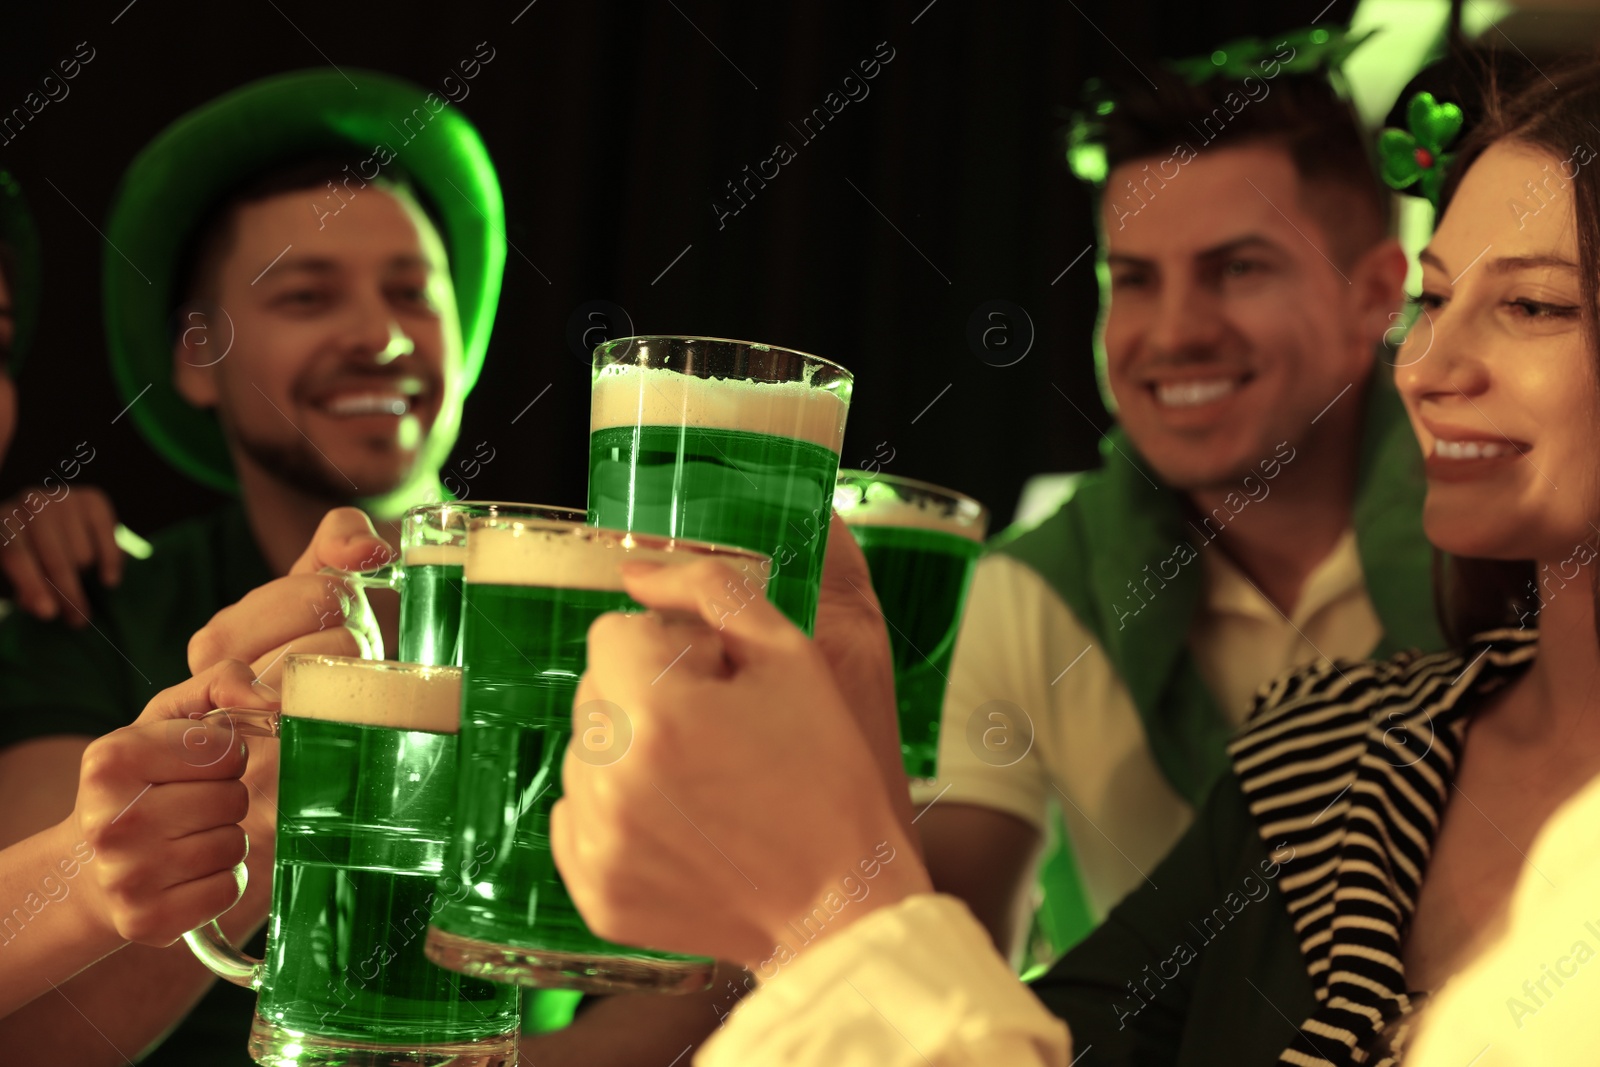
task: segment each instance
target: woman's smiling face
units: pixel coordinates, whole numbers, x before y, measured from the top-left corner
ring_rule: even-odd
[[[1507,139],[1488,147],[1467,172],[1422,258],[1422,313],[1399,354],[1397,382],[1427,463],[1426,534],[1436,546],[1454,555],[1501,559],[1555,559],[1569,557],[1580,542],[1592,539],[1600,431],[1595,348],[1583,335],[1573,186],[1560,180],[1572,168],[1543,150]],[[1529,183],[1542,191],[1538,201],[1528,193]]]

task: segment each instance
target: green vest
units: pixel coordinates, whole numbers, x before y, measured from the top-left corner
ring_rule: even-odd
[[[1069,497],[1054,514],[1031,528],[1011,527],[992,540],[990,550],[1022,561],[1043,577],[1090,632],[1128,689],[1158,766],[1179,794],[1198,807],[1214,782],[1230,768],[1224,747],[1234,731],[1202,679],[1188,648],[1188,632],[1202,597],[1200,561],[1195,557],[1216,533],[1215,521],[1205,532],[1185,519],[1177,492],[1162,486],[1119,427],[1102,439],[1103,468],[1075,476]],[[1425,485],[1420,450],[1388,371],[1380,367],[1368,390],[1352,520],[1366,587],[1384,632],[1372,656],[1384,658],[1404,648],[1438,650],[1446,645],[1434,614],[1431,547],[1420,524]],[[1245,507],[1271,506],[1270,495]]]

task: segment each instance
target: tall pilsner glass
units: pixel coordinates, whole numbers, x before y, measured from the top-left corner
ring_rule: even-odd
[[[442,966],[504,982],[596,992],[689,992],[709,984],[714,961],[615,944],[591,934],[570,900],[550,853],[549,812],[561,794],[561,769],[570,738],[576,758],[607,764],[624,757],[632,736],[625,711],[602,701],[574,709],[574,696],[586,663],[587,628],[601,613],[640,608],[623,590],[619,566],[634,560],[676,565],[717,558],[733,568],[745,589],[759,589],[768,559],[749,551],[568,523],[483,519],[472,522],[468,539],[464,633],[466,676],[461,722],[460,779],[451,850],[446,859],[427,939],[427,955]],[[583,733],[572,737],[575,715]]]
[[[450,812],[455,802],[453,749],[462,693],[460,669],[292,653],[285,658],[280,713],[225,709],[240,732],[276,735],[281,741],[275,857],[267,955],[259,962],[237,952],[214,922],[184,936],[195,954],[219,976],[260,991],[248,1045],[253,1059],[272,1066],[395,1067],[402,1064],[495,1067],[515,1063],[519,1021],[517,990],[438,968],[423,955],[426,926],[445,856]],[[373,790],[373,781],[410,783],[404,788]]]
[[[808,354],[748,342],[698,337],[631,337],[608,342],[594,349],[588,517],[593,525],[742,546],[771,556],[773,569],[771,600],[808,634],[814,622],[837,470],[853,378],[843,367]]]
[[[863,550],[888,628],[893,660],[902,752],[906,774],[914,780],[936,777],[939,731],[947,679],[968,586],[987,531],[988,511],[974,499],[944,488],[906,478],[849,471],[840,473],[834,504]]]

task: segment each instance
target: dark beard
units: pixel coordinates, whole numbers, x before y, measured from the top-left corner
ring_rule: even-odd
[[[285,445],[240,439],[239,446],[257,466],[283,483],[315,499],[326,502],[330,507],[349,505],[361,498],[378,494],[363,491],[338,472],[325,469],[332,464],[325,460],[306,441]]]

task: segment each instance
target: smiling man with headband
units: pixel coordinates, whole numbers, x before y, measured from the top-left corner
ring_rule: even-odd
[[[1075,477],[1070,498],[1042,523],[1001,533],[977,569],[952,667],[941,732],[940,780],[918,794],[929,806],[919,823],[935,885],[966,900],[1008,956],[1033,857],[1049,830],[1064,823],[1064,848],[1047,866],[1041,963],[1065,947],[1154,870],[1227,766],[1224,745],[1248,714],[1257,686],[1291,666],[1442,643],[1431,613],[1431,553],[1421,529],[1422,472],[1381,342],[1397,336],[1406,258],[1389,231],[1391,210],[1352,108],[1336,89],[1338,63],[1360,42],[1340,30],[1313,29],[1247,42],[1169,66],[1163,88],[1094,86],[1073,133],[1071,158],[1080,177],[1093,183],[1099,212],[1101,313],[1094,345],[1103,398],[1119,423],[1101,441],[1102,468]]]

